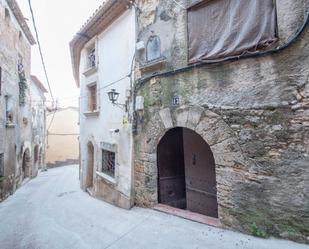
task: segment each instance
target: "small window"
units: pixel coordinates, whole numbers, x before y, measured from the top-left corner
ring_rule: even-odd
[[[96,51],[95,44],[91,46],[87,49],[87,61],[86,68],[92,68],[96,67]]]
[[[251,53],[269,49],[278,40],[277,35],[276,10],[274,0],[265,0],[261,1],[253,0],[213,0],[211,1],[204,1],[188,9],[188,35],[189,63],[196,63],[202,60],[211,60],[225,58],[231,56],[238,56],[245,53]]]
[[[6,8],[5,9],[5,21],[7,21],[7,22],[11,20],[9,19],[11,19],[9,10]]]
[[[88,110],[91,112],[97,111],[98,107],[97,102],[97,84],[93,84],[89,86],[88,87]]]
[[[160,38],[157,36],[151,36],[148,41],[147,44],[147,61],[152,61],[160,58],[161,56],[161,45]]]
[[[102,150],[102,172],[112,177],[115,177],[115,152],[108,151],[106,150]]]
[[[2,153],[0,153],[0,177],[3,177],[4,175],[4,154]]]

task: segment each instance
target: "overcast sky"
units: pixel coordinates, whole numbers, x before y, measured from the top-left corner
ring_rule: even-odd
[[[31,2],[35,16],[40,40],[52,90],[55,98],[59,99],[60,106],[77,106],[79,93],[79,89],[76,86],[73,76],[69,48],[69,43],[72,39],[74,35],[101,4],[103,0],[32,0]],[[44,84],[47,87],[43,69],[40,58],[37,45],[32,47],[32,74],[36,75]],[[28,0],[17,0],[22,10],[25,17],[29,19],[28,24],[33,31],[32,22],[28,4]]]

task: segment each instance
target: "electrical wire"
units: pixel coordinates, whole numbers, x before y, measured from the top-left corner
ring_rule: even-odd
[[[69,97],[65,97],[61,99],[58,99],[60,103],[61,102],[74,102],[79,99],[88,98],[87,94],[82,96],[76,95],[76,97],[71,96]],[[105,89],[125,79],[131,77],[131,74],[133,73],[130,73],[125,76],[117,80],[107,84],[107,85],[101,87],[97,89],[98,91],[104,89]],[[51,101],[46,101],[49,102]]]
[[[48,127],[47,132],[48,133],[51,127],[55,117],[56,111],[57,113],[57,108],[54,109],[56,110],[54,110],[52,118]]]
[[[49,136],[78,136],[81,134],[77,133],[48,133]]]
[[[33,25],[35,32],[37,42],[41,59],[41,60],[45,75],[49,90],[49,92],[51,96],[52,101],[54,102],[54,99],[50,84],[49,79],[47,72],[46,65],[44,59],[40,42],[37,28],[34,16],[33,9],[31,4],[31,0],[28,0],[29,7],[31,14]]]

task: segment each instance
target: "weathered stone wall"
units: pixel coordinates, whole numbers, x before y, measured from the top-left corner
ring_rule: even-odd
[[[139,80],[155,72],[144,73],[137,70],[137,94],[145,97],[145,109],[143,113],[139,113],[135,138],[135,200],[138,205],[153,206],[158,202],[157,181],[156,148],[160,139],[169,128],[180,126],[192,129],[202,136],[211,147],[216,163],[219,215],[220,220],[223,226],[250,233],[250,228],[254,223],[268,234],[309,243],[309,200],[308,196],[309,188],[309,72],[308,64],[309,60],[309,28],[307,27],[297,41],[283,51],[271,55],[212,65],[207,65],[172,75],[155,77],[150,80],[143,81]],[[159,72],[187,66],[186,21],[186,11],[171,1],[153,1],[142,0],[137,3],[141,11],[138,16],[139,40],[146,43],[150,35],[155,34],[161,38],[162,48],[162,55],[166,57],[167,63]],[[294,34],[304,21],[307,1],[303,0],[293,1],[283,0],[277,2],[280,44],[284,44]],[[171,98],[175,95],[182,97],[180,107],[171,107]],[[145,52],[139,52],[137,56],[137,68],[145,63]],[[186,1],[177,1],[183,6],[188,6]]]
[[[31,103],[31,114],[32,112],[31,118],[32,128],[31,126],[32,132],[32,150],[35,154],[35,150],[36,146],[38,146],[38,161],[33,160],[34,162],[34,170],[33,175],[37,174],[39,169],[45,169],[46,167],[45,163],[46,145],[46,107],[45,105],[46,99],[44,95],[44,91],[38,87],[31,77],[30,87]]]
[[[11,195],[22,182],[22,154],[24,150],[24,143],[31,143],[31,113],[26,110],[29,109],[30,103],[29,92],[26,106],[21,108],[19,104],[19,77],[17,67],[20,55],[23,59],[23,62],[27,83],[30,79],[30,71],[31,47],[25,35],[19,25],[13,13],[5,1],[0,1],[0,65],[2,68],[2,93],[0,97],[0,108],[1,132],[0,137],[2,137],[2,145],[0,145],[0,150],[2,147],[4,154],[4,163],[5,167],[4,174],[5,175],[0,188],[1,195],[0,200],[6,198],[10,193]],[[14,117],[14,121],[12,125],[7,126],[6,117],[6,111],[5,96],[7,95],[11,96],[12,104],[12,109]],[[8,9],[10,14],[10,18],[5,18],[5,9]],[[24,118],[28,118],[28,122],[26,122]]]

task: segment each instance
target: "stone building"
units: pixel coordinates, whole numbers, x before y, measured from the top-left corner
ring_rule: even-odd
[[[253,0],[214,0],[210,1],[192,0],[140,0],[135,3],[137,10],[137,35],[135,101],[134,148],[134,181],[135,203],[140,206],[155,207],[158,203],[195,212],[217,218],[223,227],[264,236],[270,235],[309,242],[309,85],[309,55],[308,0],[259,1]]]
[[[31,102],[32,126],[32,140],[33,162],[33,168],[34,172],[38,172],[39,169],[45,169],[46,140],[46,98],[44,94],[48,92],[41,81],[35,76],[31,74],[30,89]]]
[[[0,5],[0,106],[0,200],[5,198],[16,190],[22,183],[25,178],[30,178],[32,174],[31,163],[31,119],[30,100],[28,84],[30,81],[30,69],[31,45],[35,45],[35,41],[15,0],[1,0]]]
[[[80,173],[81,187],[95,197],[109,202],[124,208],[129,208],[133,205],[132,186],[132,130],[131,125],[132,115],[131,106],[127,104],[130,100],[132,81],[132,69],[134,60],[135,44],[135,10],[129,6],[130,1],[107,0],[86,23],[76,35],[70,44],[74,74],[77,83],[80,88],[80,154],[81,166]]]

